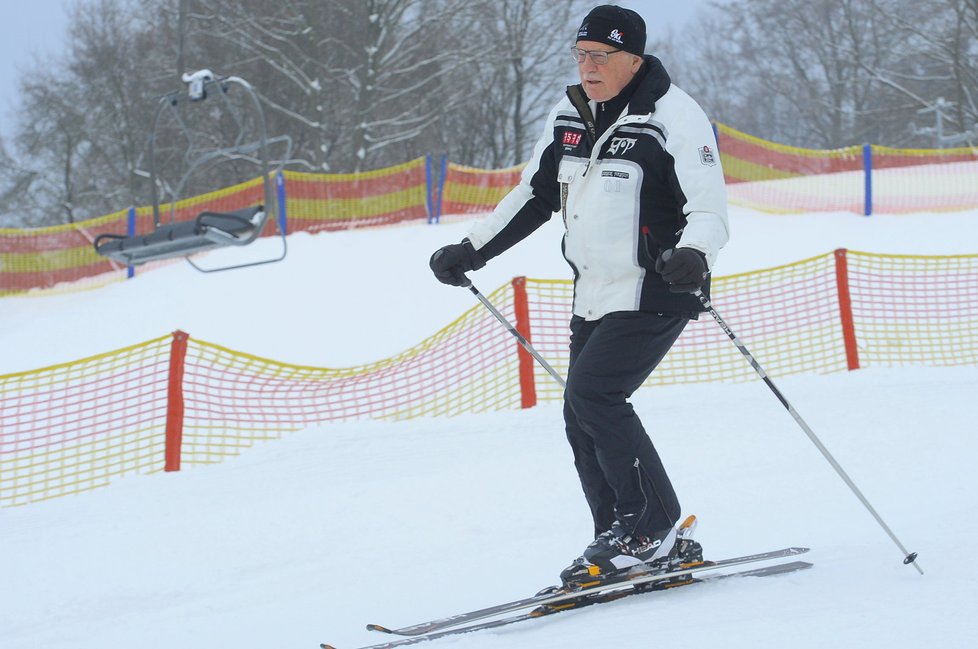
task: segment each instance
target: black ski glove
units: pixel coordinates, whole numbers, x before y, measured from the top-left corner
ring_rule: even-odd
[[[486,262],[467,238],[459,244],[453,244],[441,248],[432,255],[429,264],[436,278],[442,283],[455,286],[469,286],[470,282],[464,273],[484,267]]]
[[[691,248],[674,248],[662,252],[656,261],[655,269],[670,286],[670,291],[674,293],[691,293],[702,288],[708,273],[707,263],[704,253]]]

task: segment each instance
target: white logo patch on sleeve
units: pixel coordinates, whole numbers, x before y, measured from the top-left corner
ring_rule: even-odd
[[[717,164],[716,153],[708,146],[704,145],[698,149],[700,158],[702,164],[708,166],[714,166]]]

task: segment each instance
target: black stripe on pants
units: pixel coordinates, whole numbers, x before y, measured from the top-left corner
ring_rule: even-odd
[[[677,497],[657,452],[628,399],[649,376],[675,342],[688,322],[688,318],[640,312],[614,312],[594,322],[573,315],[571,322],[570,356],[564,407],[566,430],[586,499],[591,510],[597,535],[611,528],[616,519],[632,533],[644,535],[673,526],[678,521],[681,511]]]

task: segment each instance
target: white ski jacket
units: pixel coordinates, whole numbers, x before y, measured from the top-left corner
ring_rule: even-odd
[[[711,269],[721,247],[729,240],[725,186],[714,133],[705,113],[692,98],[672,83],[658,59],[647,56],[625,111],[604,133],[595,138],[594,121],[595,102],[587,102],[580,86],[569,86],[567,95],[550,113],[544,131],[518,184],[497,206],[491,215],[473,227],[467,238],[487,261],[520,241],[559,211],[566,225],[562,252],[575,273],[574,314],[593,321],[615,311],[647,311],[694,317],[704,309],[696,296],[672,293],[653,267],[660,250],[684,246],[702,251]]]

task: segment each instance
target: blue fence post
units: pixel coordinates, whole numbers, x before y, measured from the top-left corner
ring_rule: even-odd
[[[443,193],[447,175],[447,154],[441,154],[439,181],[437,194],[436,215],[436,222],[440,222],[440,218],[442,210],[442,203]]]
[[[127,222],[127,236],[131,238],[135,236],[136,224],[136,208],[132,206],[128,209]],[[133,278],[135,274],[135,268],[130,265],[127,268],[127,279]]]
[[[430,224],[434,223],[435,215],[434,216],[433,182],[431,158],[431,154],[427,153],[425,156],[426,192],[426,206],[428,217],[428,223]]]
[[[278,207],[278,223],[280,231],[283,236],[287,235],[287,201],[286,184],[283,171],[279,170],[276,175],[276,187]]]
[[[865,144],[863,148],[864,173],[865,179],[864,202],[864,216],[871,216],[873,212],[872,162],[872,144]]]

